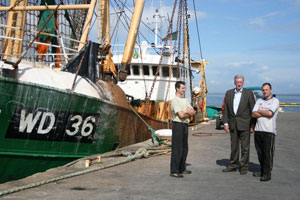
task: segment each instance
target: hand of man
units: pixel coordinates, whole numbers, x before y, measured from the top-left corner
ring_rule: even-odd
[[[252,126],[250,129],[250,133],[253,133],[254,132],[254,128]]]
[[[229,125],[224,125],[224,129],[226,133],[229,133]]]
[[[188,107],[187,109],[187,113],[191,116],[195,115],[196,112],[195,111],[193,107]]]

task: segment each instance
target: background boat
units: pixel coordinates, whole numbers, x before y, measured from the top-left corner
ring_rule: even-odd
[[[185,9],[181,0],[179,6],[179,11],[174,14],[164,12],[164,8],[160,3],[159,7],[147,8],[154,12],[143,18],[148,20],[142,24],[145,28],[139,28],[147,31],[145,38],[145,33],[139,33],[138,36],[139,39],[134,47],[134,51],[128,71],[128,75],[126,80],[122,82],[117,83],[132,100],[135,109],[139,112],[152,117],[165,121],[170,121],[172,117],[170,107],[170,100],[175,97],[175,83],[180,80],[186,82],[186,92],[185,96],[199,111],[197,115],[192,121],[199,122],[204,121],[206,114],[206,106],[202,106],[206,103],[206,94],[205,65],[208,64],[205,60],[197,61],[192,61],[189,56],[189,52],[188,23],[185,17],[190,13],[185,13]],[[113,44],[112,49],[113,56],[112,58],[115,64],[118,68],[122,65],[123,59],[123,48],[125,44]],[[201,72],[201,84],[197,85],[197,89],[193,90],[192,80],[195,72]],[[118,18],[123,19],[116,29],[120,30],[127,29],[126,24],[129,24],[126,17],[117,16]],[[176,23],[173,30],[170,24],[183,20],[183,24],[180,28]],[[119,41],[119,35],[115,34],[111,41]],[[122,13],[127,11],[122,10],[115,13]],[[162,31],[163,27],[170,27],[165,29],[166,32]],[[177,17],[171,18],[167,17],[172,15]]]

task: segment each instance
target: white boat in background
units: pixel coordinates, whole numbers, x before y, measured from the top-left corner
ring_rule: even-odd
[[[151,94],[150,100],[161,102],[170,100],[175,97],[175,82],[179,80],[186,82],[186,88],[190,88],[190,78],[188,64],[184,65],[178,58],[177,47],[171,45],[172,41],[169,40],[167,45],[165,46],[158,41],[159,29],[162,17],[156,8],[156,12],[153,17],[155,26],[154,35],[155,42],[150,44],[146,41],[142,41],[141,44],[136,45],[135,48],[128,73],[127,79],[123,82],[118,82],[118,84],[124,91],[127,95],[131,96],[135,99],[145,100]],[[123,52],[115,51],[112,58],[116,66],[121,64]],[[191,102],[191,95],[190,90],[186,90],[186,96]],[[151,88],[155,79],[156,79],[153,89],[151,93]],[[156,78],[157,69],[159,71]]]
[[[180,47],[176,45],[180,35],[177,39],[177,32],[166,34],[161,34],[162,19],[166,18],[157,8],[153,16],[154,32],[154,42],[152,43],[145,41],[135,45],[134,51],[128,71],[128,75],[125,81],[119,81],[118,84],[128,96],[132,98],[134,102],[138,102],[135,107],[139,112],[163,120],[170,120],[171,116],[170,105],[170,100],[175,97],[175,83],[180,80],[186,83],[186,90],[185,97],[200,110],[196,121],[203,121],[206,115],[205,109],[202,102],[206,103],[206,86],[205,82],[204,65],[208,63],[204,61],[198,62],[191,62],[188,53],[188,44],[186,30],[183,31],[182,41],[185,54],[184,55],[180,54]],[[118,69],[122,64],[123,51],[113,50],[126,45],[113,45],[112,47],[113,61]],[[195,91],[191,85],[192,71],[198,71],[201,70],[202,75],[201,88],[197,86]],[[152,108],[149,107],[149,99],[151,102]]]

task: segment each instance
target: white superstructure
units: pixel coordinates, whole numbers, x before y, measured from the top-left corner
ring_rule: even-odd
[[[155,32],[155,42],[150,44],[144,41],[139,45],[136,44],[129,71],[129,74],[124,82],[118,82],[118,84],[124,91],[128,95],[132,96],[136,99],[140,99],[144,100],[149,94],[154,81],[156,72],[159,67],[163,46],[158,41],[157,35],[160,30],[158,24],[162,23],[157,19],[162,18],[158,13],[157,9],[154,16]],[[191,99],[190,90],[190,81],[188,64],[183,65],[183,63],[176,58],[176,49],[170,46],[166,46],[162,58],[161,65],[151,96],[150,100],[159,101],[168,101],[175,97],[175,82],[179,80],[186,82],[186,96],[189,100]],[[117,67],[121,63],[123,52],[115,50],[112,59]],[[117,49],[126,45],[114,45],[113,49]],[[171,74],[169,72],[171,66]]]
[[[149,93],[153,84],[154,78],[160,62],[160,57],[161,47],[156,48],[156,53],[148,42],[143,41],[141,45],[141,50],[137,47],[131,62],[129,74],[127,78],[124,82],[118,82],[118,84],[124,91],[128,95],[132,96],[136,99],[145,99]],[[151,97],[151,100],[159,101],[163,101],[172,99],[175,95],[175,83],[178,79],[186,82],[186,97],[189,98],[190,97],[189,88],[189,69],[185,67],[180,63],[178,68],[177,63],[170,47],[167,47],[164,54],[162,58],[161,67],[155,83]],[[113,54],[113,60],[116,65],[120,64],[122,59],[122,54]],[[166,99],[166,94],[168,90],[169,81],[170,79],[170,84],[167,99]],[[178,72],[179,67],[179,77],[177,80]],[[171,66],[171,75],[169,72]]]

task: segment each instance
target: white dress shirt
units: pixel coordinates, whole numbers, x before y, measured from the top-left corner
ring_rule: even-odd
[[[235,114],[237,114],[237,112],[240,102],[242,94],[242,90],[244,89],[240,89],[238,92],[235,88],[234,93],[233,109]]]

